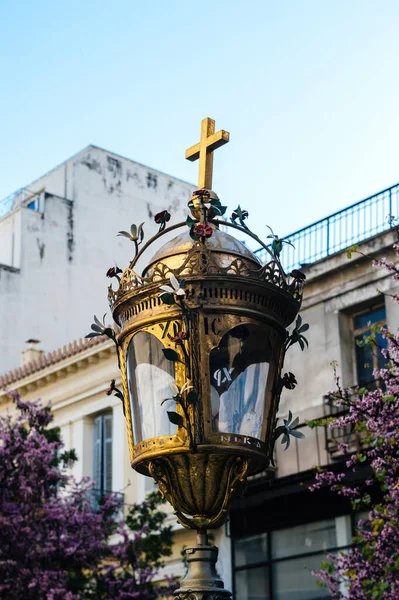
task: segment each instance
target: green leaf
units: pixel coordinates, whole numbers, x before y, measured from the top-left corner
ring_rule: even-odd
[[[274,436],[276,440],[277,440],[279,436],[285,434],[286,430],[287,429],[283,426],[280,426],[276,428],[275,432],[275,436]]]
[[[187,216],[186,222],[187,226],[191,228],[197,224],[197,221],[190,216]]]
[[[112,328],[107,327],[104,331],[103,334],[112,339],[116,338],[115,337],[115,334]]]
[[[187,402],[190,404],[195,404],[198,400],[198,393],[193,390],[191,390],[187,395]]]
[[[88,334],[84,337],[87,338],[93,338],[98,336],[102,334],[98,333],[96,333],[92,332]]]
[[[104,327],[104,322],[106,314],[105,312],[103,319],[103,323],[100,322],[98,318],[97,318],[95,314],[94,316],[94,320],[95,324],[99,325],[100,327]]]
[[[172,305],[176,303],[173,294],[168,292],[166,292],[162,294],[161,293],[160,297],[163,303],[168,305]]]
[[[179,414],[175,412],[171,411],[167,411],[167,414],[170,422],[180,427],[182,427],[184,426],[184,422],[183,417]]]
[[[215,214],[215,215],[219,215],[219,217],[222,213],[219,207],[217,206],[212,206],[212,209]]]
[[[291,429],[290,434],[290,435],[299,439],[303,439],[305,436],[302,432],[296,431],[292,431]]]
[[[347,258],[350,259],[351,259],[352,255],[352,253],[356,251],[359,247],[360,246],[356,244],[356,245],[351,246],[347,251]]]
[[[306,323],[304,324],[298,329],[298,333],[302,333],[308,330],[309,330],[309,324]]]
[[[179,358],[178,354],[175,350],[168,348],[163,348],[162,351],[166,359],[171,361],[174,362],[181,362]]]
[[[103,332],[104,327],[94,324],[92,324],[91,327],[91,329],[95,332],[99,333],[101,335]]]

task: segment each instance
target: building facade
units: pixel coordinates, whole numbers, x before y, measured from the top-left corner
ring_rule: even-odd
[[[399,326],[399,307],[388,296],[398,291],[388,272],[372,266],[372,259],[384,257],[395,262],[396,256],[392,247],[398,236],[396,229],[390,227],[389,216],[399,215],[397,185],[287,237],[296,245],[295,251],[287,246],[286,271],[300,267],[307,277],[302,307],[300,313],[304,322],[311,325],[306,334],[310,346],[302,352],[297,343],[287,354],[284,371],[294,373],[298,382],[296,390],[283,392],[279,413],[280,418],[285,418],[290,410],[299,420],[299,430],[305,435],[304,439],[294,439],[286,452],[278,441],[276,445],[276,467],[250,482],[247,493],[234,506],[231,513],[228,535],[231,546],[231,568],[235,597],[241,600],[313,600],[329,597],[327,590],[318,586],[310,571],[318,568],[328,552],[342,551],[350,545],[358,516],[352,512],[350,502],[327,490],[309,491],[317,467],[329,466],[333,470],[345,470],[345,457],[337,449],[336,438],[350,444],[350,450],[357,451],[359,440],[351,430],[310,429],[306,424],[309,420],[336,414],[337,409],[329,404],[326,395],[334,389],[334,365],[342,386],[374,386],[373,369],[382,365],[383,358],[380,352],[373,353],[370,346],[359,347],[356,342],[369,334],[373,324],[387,325],[395,332]],[[358,244],[358,252],[353,252],[349,260],[345,249]]]
[[[185,220],[186,206],[194,187],[190,184],[94,146],[89,146],[31,184],[0,202],[0,312],[2,323],[0,334],[0,372],[3,373],[18,366],[27,339],[41,340],[43,350],[52,351],[84,335],[94,313],[102,316],[108,309],[105,290],[107,269],[115,265],[125,267],[133,255],[130,241],[122,237],[115,237],[120,230],[128,230],[131,224],[145,222],[145,234],[147,241],[158,229],[153,216],[160,211],[168,209],[176,220]]]
[[[399,214],[398,185],[289,236],[296,247],[296,254],[287,246],[281,255],[287,271],[301,267],[307,277],[301,316],[311,326],[306,335],[310,346],[303,352],[296,345],[288,352],[284,370],[295,374],[298,384],[295,390],[283,392],[279,413],[281,419],[290,411],[300,419],[299,429],[305,434],[304,439],[293,439],[287,452],[279,442],[276,446],[275,467],[251,480],[246,494],[234,504],[228,525],[215,532],[215,540],[220,552],[218,570],[227,588],[233,589],[236,600],[317,600],[329,595],[318,586],[310,571],[319,567],[327,552],[345,549],[350,545],[356,518],[347,501],[327,491],[310,492],[308,488],[314,480],[315,468],[328,465],[335,469],[343,469],[345,458],[338,451],[333,438],[345,438],[355,450],[357,441],[351,431],[335,431],[330,434],[306,426],[308,420],[333,414],[335,409],[326,402],[326,393],[333,388],[333,361],[343,385],[369,385],[372,380],[372,371],[379,359],[357,346],[356,342],[370,330],[370,323],[387,324],[394,331],[399,327],[399,306],[392,303],[387,295],[397,292],[388,273],[372,267],[371,259],[384,257],[395,261],[392,245],[397,240],[397,232],[389,226],[386,216]],[[33,348],[24,352],[24,366],[10,371],[0,377],[0,388],[17,389],[26,400],[41,398],[52,403],[56,425],[60,425],[66,448],[76,448],[79,459],[73,470],[77,479],[87,475],[95,481],[95,493],[102,494],[112,490],[123,493],[126,505],[142,500],[153,487],[152,480],[137,474],[130,468],[124,418],[120,400],[105,393],[112,378],[120,388],[120,376],[112,342],[97,337],[93,341],[81,340],[47,354]],[[181,546],[193,543],[193,534],[179,526],[170,515],[175,529],[175,551],[164,572],[181,576],[183,572],[180,556]],[[91,301],[97,303],[105,296],[104,264],[99,265],[99,288]],[[10,408],[10,401],[5,391],[0,391],[0,411]],[[357,243],[359,252],[348,259],[345,248]],[[84,322],[84,330],[91,321],[93,303]],[[107,227],[102,236],[113,239]],[[90,272],[83,276],[88,285],[91,280]]]

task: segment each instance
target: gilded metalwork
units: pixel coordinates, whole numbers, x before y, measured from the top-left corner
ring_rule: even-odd
[[[245,490],[247,477],[264,471],[272,458],[276,432],[276,415],[285,379],[281,375],[285,352],[297,340],[303,347],[305,340],[302,333],[308,326],[298,318],[293,331],[289,335],[286,328],[295,320],[301,303],[305,275],[297,270],[287,276],[278,258],[282,248],[276,246],[277,235],[273,237],[275,249],[271,248],[247,228],[248,212],[237,206],[229,222],[217,220],[228,210],[212,190],[213,151],[229,141],[229,134],[222,130],[216,133],[214,120],[204,119],[201,126],[201,141],[186,152],[186,158],[199,161],[199,188],[188,202],[191,213],[185,222],[165,227],[170,215],[164,210],[154,218],[161,228],[154,237],[144,244],[142,228],[134,225],[119,234],[135,243],[135,256],[118,280],[118,289],[109,288],[109,299],[115,321],[120,327],[119,334],[96,320],[88,337],[107,334],[116,344],[122,376],[124,406],[132,467],[142,474],[154,477],[163,496],[173,505],[178,520],[186,527],[201,529],[197,547],[187,550],[190,572],[175,595],[176,600],[226,600],[231,597],[216,576],[215,567],[218,550],[208,545],[203,529],[219,527],[225,520],[234,498]],[[180,228],[186,229],[158,250],[141,273],[137,269],[138,262],[155,241]],[[270,261],[263,263],[238,239],[219,229],[223,226],[248,236],[264,249]]]
[[[213,167],[213,153],[216,149],[229,142],[229,133],[221,129],[215,133],[215,120],[208,118],[204,118],[201,124],[201,133],[200,142],[186,150],[185,158],[191,161],[199,160],[199,169],[198,188],[205,188],[212,189]]]
[[[215,455],[210,453],[188,453],[170,458],[166,456],[149,462],[147,466],[149,472],[156,482],[162,495],[175,508],[175,514],[182,525],[192,529],[207,529],[219,527],[225,520],[229,509],[236,496],[244,491],[247,484],[246,479],[248,468],[248,461],[228,454]],[[219,486],[214,486],[216,480]],[[190,519],[187,515],[193,515]]]
[[[299,307],[302,291],[302,282],[286,276],[277,259],[262,265],[242,243],[216,228],[210,242],[194,241],[185,233],[160,249],[140,276],[135,272],[133,264],[123,273],[118,291],[109,290],[114,317],[122,328],[118,341],[132,466],[143,474],[152,475],[167,499],[172,504],[181,523],[187,527],[217,527],[223,522],[234,496],[245,488],[245,477],[266,469],[272,455],[274,424],[281,390],[277,386],[282,365],[287,325],[294,319]],[[266,391],[266,408],[260,439],[241,434],[221,433],[212,429],[209,377],[202,377],[209,370],[209,355],[226,333],[240,325],[253,326],[264,331],[264,338],[272,340],[274,356],[271,361],[269,383]],[[190,383],[198,393],[200,401],[185,412],[177,405],[176,410],[182,420],[176,427],[176,434],[136,442],[133,438],[132,415],[125,356],[133,336],[140,331],[147,331],[156,337],[166,349],[174,349],[180,359],[175,364],[176,384],[180,389],[189,375]],[[184,302],[190,317],[190,324],[185,322],[179,303],[163,304],[159,289],[172,276],[184,281]],[[179,346],[172,341],[178,331],[185,331],[190,326],[189,338]],[[190,366],[183,364],[187,356]],[[237,465],[245,465],[241,471]]]

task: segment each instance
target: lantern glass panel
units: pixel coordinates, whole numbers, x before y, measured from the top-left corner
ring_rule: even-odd
[[[212,415],[212,429],[217,432],[232,433],[250,436],[260,439],[264,417],[266,391],[273,350],[271,341],[267,330],[250,324],[237,326],[224,335],[218,346],[211,351],[210,358],[211,393]]]
[[[172,392],[170,384],[175,382],[174,369],[174,363],[166,359],[162,351],[164,347],[161,341],[157,337],[146,331],[141,331],[134,335],[127,348],[127,370],[129,386],[129,396],[133,425],[134,444],[153,437],[174,435],[177,427],[169,421],[167,411],[176,411],[176,403],[171,399],[161,405],[162,401],[168,398],[172,398]]]

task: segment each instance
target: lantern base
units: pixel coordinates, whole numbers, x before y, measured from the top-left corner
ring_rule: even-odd
[[[216,546],[209,546],[206,531],[200,529],[197,533],[197,546],[193,548],[186,548],[185,552],[187,559],[189,569],[187,575],[181,582],[180,588],[174,592],[174,596],[175,600],[232,600],[232,594],[224,588],[223,582],[218,578],[216,570],[216,565],[218,554],[218,550]]]
[[[175,454],[168,456],[162,456],[147,463],[147,469],[158,485],[161,494],[173,507],[178,520],[185,528],[200,530],[219,528],[226,520],[231,503],[236,496],[244,491],[246,486],[249,461],[239,456],[234,456],[228,453],[216,453],[197,452],[193,453]]]

